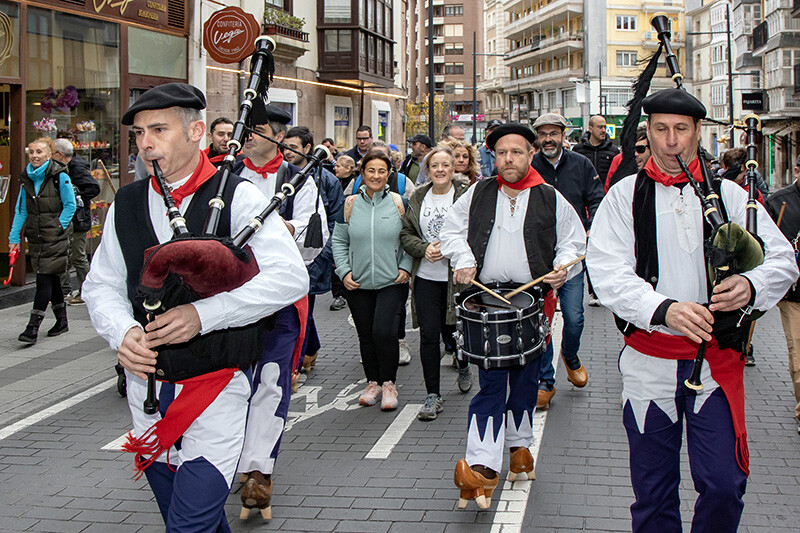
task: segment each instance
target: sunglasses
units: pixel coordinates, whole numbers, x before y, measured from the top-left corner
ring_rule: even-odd
[[[640,154],[644,154],[646,150],[650,149],[649,148],[649,145],[636,145],[635,148],[636,153]]]

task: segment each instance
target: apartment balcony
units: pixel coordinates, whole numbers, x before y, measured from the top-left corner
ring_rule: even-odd
[[[647,49],[655,50],[658,46],[659,42],[657,33],[654,30],[645,32],[641,42],[641,46]],[[685,47],[685,36],[680,32],[672,32],[671,39],[670,41],[673,49],[677,50]]]
[[[518,20],[513,21],[506,25],[505,30],[505,37],[512,40],[523,35],[527,31],[565,22],[569,18],[583,15],[583,4],[582,0],[556,0],[548,5],[535,11]]]
[[[445,62],[445,56],[443,55],[434,55],[433,60],[434,64],[444,64]],[[426,67],[429,63],[429,59],[426,55],[425,60]]]
[[[518,79],[510,79],[503,83],[503,89],[505,93],[512,94],[518,91],[538,90],[559,87],[573,87],[573,82],[569,81],[571,79],[583,78],[584,74],[582,68],[564,68],[545,73]]]
[[[280,62],[292,63],[305,54],[306,52],[311,50],[308,33],[298,30],[280,25],[272,24],[265,24],[263,28],[265,34],[270,36],[276,41],[276,47],[273,53],[274,58]]]
[[[684,8],[682,1],[676,0],[641,0],[641,7],[642,11],[654,15],[658,12],[662,12],[668,14],[677,14],[682,12]],[[649,20],[646,20],[647,24],[649,24]]]
[[[502,4],[503,8],[507,11],[509,11],[513,10],[518,7],[522,4],[522,0],[503,0]]]
[[[583,50],[582,34],[564,33],[564,34],[552,37],[521,47],[506,54],[505,59],[506,65],[512,67],[516,65],[545,57],[549,58],[563,55],[569,52],[577,52]]]

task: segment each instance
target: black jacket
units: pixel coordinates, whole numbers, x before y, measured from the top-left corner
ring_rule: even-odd
[[[586,132],[581,139],[571,150],[582,155],[589,159],[595,169],[600,177],[602,183],[605,183],[612,159],[619,153],[619,149],[613,145],[608,137],[598,146],[593,146],[589,140],[589,132]]]
[[[346,155],[352,158],[357,165],[363,156],[359,153],[357,145],[343,154]]]
[[[531,165],[542,177],[549,184],[556,188],[570,203],[574,207],[586,230],[590,228],[593,217],[604,195],[603,185],[591,163],[586,157],[568,150],[562,150],[561,159],[556,170],[542,152],[535,153]]]
[[[800,186],[796,180],[795,182],[786,187],[775,192],[766,200],[765,206],[769,214],[776,223],[780,215],[781,208],[785,202],[785,207],[779,228],[783,234],[791,243],[797,237],[800,230]],[[794,286],[786,295],[784,299],[789,301],[800,302],[800,290]]]
[[[79,155],[74,155],[67,166],[67,172],[73,184],[77,189],[83,200],[84,206],[89,206],[91,200],[100,193],[100,186],[90,172],[90,164],[86,159]]]

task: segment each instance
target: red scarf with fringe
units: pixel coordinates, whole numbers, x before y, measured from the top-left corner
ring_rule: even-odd
[[[683,183],[687,183],[688,179],[683,172],[676,176],[672,176],[659,169],[656,165],[653,156],[646,163],[644,168],[648,176],[655,181],[666,186]],[[697,156],[688,166],[688,168],[694,179],[699,183],[703,183],[703,179],[700,160]]]
[[[249,158],[245,158],[243,162],[246,167],[251,170],[266,178],[268,174],[273,174],[277,172],[280,165],[284,160],[283,154],[278,150],[276,157],[261,167],[256,167]]]
[[[529,166],[527,174],[519,181],[512,183],[507,181],[500,175],[497,176],[498,187],[501,188],[505,185],[512,189],[519,190],[527,189],[544,183],[544,181],[540,174],[532,167]]]
[[[204,152],[200,150],[200,160],[196,168],[188,181],[171,192],[176,207],[179,207],[182,200],[186,197],[194,193],[207,181],[216,174],[218,169],[212,163]],[[154,176],[150,176],[150,182],[153,189],[160,195],[161,191]]]
[[[744,361],[738,352],[732,349],[719,349],[716,338],[707,343],[705,361],[709,366],[712,377],[719,385],[726,397],[730,408],[736,441],[737,463],[744,473],[749,476],[749,453],[745,421],[745,402],[743,378]],[[647,332],[640,329],[624,339],[626,345],[645,355],[667,359],[680,360],[694,360],[699,344],[683,336],[670,335],[659,332]]]
[[[236,368],[228,368],[180,381],[175,385],[182,385],[181,389],[169,406],[163,418],[150,427],[143,435],[136,437],[129,431],[126,442],[121,450],[135,454],[134,467],[136,474],[134,479],[138,480],[144,472],[162,453],[167,452],[166,461],[169,467],[169,451],[176,441],[219,395],[232,379]]]

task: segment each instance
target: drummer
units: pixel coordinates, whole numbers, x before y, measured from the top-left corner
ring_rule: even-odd
[[[551,316],[555,306],[553,291],[582,270],[580,264],[568,269],[561,266],[583,255],[585,251],[585,230],[576,212],[569,202],[530,166],[534,151],[535,134],[527,127],[513,123],[499,126],[486,139],[486,146],[495,152],[498,175],[479,181],[454,203],[447,216],[440,234],[442,254],[452,262],[455,283],[468,283],[472,281],[525,283],[544,275],[545,313]],[[540,357],[522,366],[487,370],[479,367],[480,390],[470,403],[466,458],[457,462],[454,479],[462,494],[459,506],[463,508],[469,499],[475,499],[481,509],[489,506],[491,493],[498,483],[505,445],[510,449],[510,480],[523,473],[534,480],[533,461],[529,448],[533,441],[532,418],[537,399]],[[552,355],[552,345],[548,342],[546,350]]]

